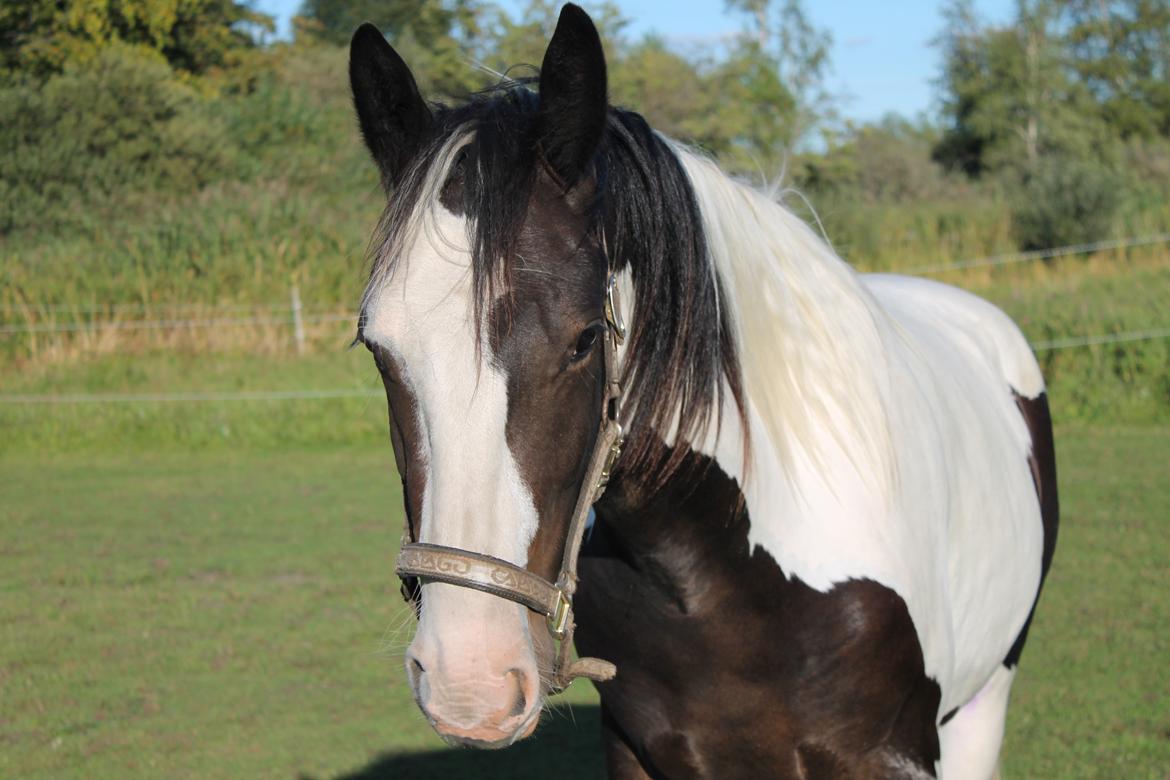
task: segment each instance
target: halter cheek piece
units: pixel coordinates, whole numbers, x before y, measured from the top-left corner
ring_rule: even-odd
[[[599,431],[570,523],[559,575],[554,584],[526,569],[492,556],[440,545],[415,542],[408,517],[402,548],[395,567],[396,574],[403,580],[403,596],[418,612],[420,593],[418,582],[440,582],[473,589],[516,602],[545,617],[551,637],[560,643],[550,681],[551,693],[561,692],[574,678],[583,677],[596,681],[607,681],[616,675],[616,667],[610,662],[595,658],[571,659],[574,622],[572,601],[577,585],[577,561],[591,507],[603,494],[623,444],[623,434],[618,418],[621,388],[616,365],[616,350],[627,335],[622,317],[615,275],[608,276],[605,310],[608,337],[602,340],[605,366],[605,391]]]

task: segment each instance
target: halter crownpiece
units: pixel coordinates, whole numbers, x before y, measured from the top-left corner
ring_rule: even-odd
[[[598,435],[569,526],[561,567],[555,584],[526,569],[492,556],[441,545],[415,542],[408,516],[401,551],[395,565],[396,574],[403,580],[403,597],[418,610],[421,590],[412,581],[440,582],[476,590],[516,602],[545,617],[551,637],[559,643],[550,682],[550,693],[562,692],[577,676],[600,682],[612,679],[617,671],[613,663],[595,658],[571,659],[573,633],[575,629],[572,600],[577,586],[577,561],[587,525],[590,508],[604,493],[623,444],[623,433],[618,417],[621,389],[616,363],[616,351],[625,339],[626,329],[621,313],[616,274],[610,273],[607,279],[605,310],[607,337],[602,340],[605,369],[605,389]]]

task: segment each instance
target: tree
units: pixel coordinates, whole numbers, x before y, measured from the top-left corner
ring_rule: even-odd
[[[871,203],[891,203],[915,201],[938,197],[946,191],[946,183],[940,166],[931,160],[931,151],[938,139],[938,129],[922,121],[915,123],[893,113],[876,122],[849,128],[842,138],[822,154],[804,159],[802,185],[819,193],[846,194],[850,199]]]
[[[610,98],[612,103],[639,112],[657,130],[676,139],[697,144],[712,150],[725,145],[726,136],[715,129],[719,116],[710,103],[709,79],[698,64],[671,50],[660,37],[648,36],[619,54],[610,66]]]
[[[745,131],[740,145],[769,172],[776,172],[790,152],[800,147],[814,130],[832,118],[831,101],[824,82],[829,63],[830,34],[815,28],[806,15],[800,0],[727,0],[727,7],[748,16],[748,27],[722,71],[725,83],[733,92],[727,101],[746,100]]]
[[[69,62],[83,64],[93,61],[103,49],[118,42],[162,54],[173,68],[198,75],[235,64],[241,52],[255,47],[255,29],[273,30],[271,18],[250,9],[246,3],[235,0],[107,0],[101,3],[78,0],[6,0],[0,7],[0,67],[10,82],[20,74],[42,79],[63,71]]]
[[[520,15],[521,21],[517,22],[505,13],[499,12],[492,19],[481,61],[493,70],[502,73],[517,66],[530,66],[534,69],[539,68],[549,41],[556,27],[562,3],[558,0],[530,0]],[[621,34],[628,22],[613,3],[607,1],[596,4],[587,4],[587,9],[601,37],[610,69],[620,60],[625,44]]]
[[[717,65],[710,78],[711,88],[718,97],[720,124],[726,137],[721,144],[713,149],[730,168],[768,180],[778,175],[785,169],[789,156],[799,137],[797,98],[783,84],[773,59],[759,49],[755,42],[745,41],[741,47]]]
[[[410,65],[423,93],[437,98],[458,98],[483,85],[483,76],[475,72],[472,63],[483,44],[485,7],[474,0],[305,0],[293,22],[299,42],[316,42],[334,45],[347,45],[356,28],[365,21],[375,24]]]
[[[938,42],[943,51],[944,70],[939,81],[945,130],[934,155],[943,165],[975,176],[990,171],[1012,170],[1021,173],[1035,168],[1042,156],[1052,154],[1096,156],[1105,148],[1104,129],[1086,88],[1075,79],[1062,41],[1056,33],[1057,7],[1047,0],[1019,1],[1015,23],[1002,27],[984,27],[976,20],[970,0],[955,0],[945,11],[947,25]]]
[[[320,40],[337,45],[346,45],[359,25],[367,21],[373,23],[392,41],[409,29],[419,38],[427,42],[447,34],[454,25],[458,8],[445,3],[429,2],[425,0],[304,0],[299,11],[300,15],[315,22],[315,34]]]
[[[1120,208],[1122,197],[1118,179],[1112,172],[1090,160],[1053,157],[1044,160],[1029,173],[1016,195],[1011,211],[1013,232],[1020,247],[1025,250],[1040,250],[1058,246],[1096,241],[1112,234],[1115,218]]]
[[[70,62],[63,73],[41,84],[25,83],[0,89],[0,209],[0,235],[15,229],[69,224],[83,219],[88,211],[110,209],[134,192],[173,193],[193,191],[237,169],[233,147],[219,118],[207,110],[207,99],[178,79],[160,55],[143,56],[139,48],[116,43],[103,48],[91,62]]]
[[[1105,119],[1122,137],[1170,136],[1170,0],[1063,0],[1062,19],[1066,26],[1072,66],[1098,102]]]
[[[935,85],[940,92],[941,114],[948,125],[935,151],[935,158],[950,169],[961,171],[969,176],[979,175],[984,169],[984,148],[988,140],[974,128],[974,119],[989,88],[986,82],[986,67],[983,43],[986,35],[975,14],[973,0],[953,0],[943,8],[944,28],[934,43],[942,50],[943,70]]]

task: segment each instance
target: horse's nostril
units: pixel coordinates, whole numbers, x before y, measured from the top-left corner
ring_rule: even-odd
[[[413,687],[417,690],[420,681],[425,673],[425,668],[414,655],[407,655],[407,670],[408,676]]]
[[[527,678],[524,672],[518,669],[512,668],[505,675],[505,679],[512,681],[515,685],[515,692],[511,708],[508,713],[509,717],[516,717],[521,715],[527,710],[526,682]]]

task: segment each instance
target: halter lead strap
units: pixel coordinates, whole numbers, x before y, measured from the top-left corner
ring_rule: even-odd
[[[559,644],[550,683],[552,693],[561,692],[576,676],[604,682],[614,677],[617,668],[611,663],[597,658],[571,659],[573,633],[575,629],[572,602],[578,580],[576,569],[590,508],[603,494],[623,444],[623,433],[618,418],[621,389],[616,362],[616,350],[627,334],[622,318],[615,273],[608,276],[605,306],[607,337],[602,340],[605,368],[605,389],[599,431],[569,526],[562,563],[556,582],[552,583],[526,569],[495,557],[441,545],[414,542],[408,517],[403,545],[395,567],[396,574],[405,582],[412,578],[430,582],[440,582],[476,590],[516,602],[546,618],[550,634]],[[420,590],[403,585],[404,597],[417,608]]]

